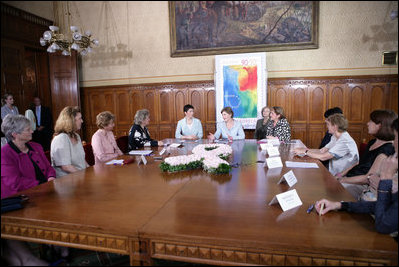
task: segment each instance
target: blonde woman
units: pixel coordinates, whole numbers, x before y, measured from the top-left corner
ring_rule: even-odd
[[[6,115],[10,114],[14,115],[18,115],[19,113],[18,109],[14,104],[14,100],[13,95],[7,93],[5,94],[4,94],[2,98],[1,117],[2,121],[4,119]]]
[[[359,157],[357,146],[353,139],[347,131],[348,125],[347,119],[341,114],[333,114],[326,119],[327,129],[332,136],[330,142],[324,147],[320,149],[310,149],[306,147],[295,148],[294,151],[296,154],[309,156],[309,157],[325,161],[325,160],[329,160],[329,171],[333,176],[358,163]]]
[[[85,154],[81,140],[81,139],[77,131],[79,131],[83,122],[82,116],[79,107],[67,106],[60,113],[55,125],[55,129],[54,137],[51,143],[51,148],[50,152],[52,165],[56,171],[58,178],[68,174],[73,173],[86,168],[89,166],[85,160]]]
[[[95,160],[95,164],[108,161],[121,155],[124,153],[119,149],[115,140],[115,137],[112,131],[115,125],[115,117],[110,111],[105,111],[98,114],[96,118],[96,123],[99,128],[92,137],[91,143]]]

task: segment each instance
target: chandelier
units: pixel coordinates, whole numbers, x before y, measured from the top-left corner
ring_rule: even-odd
[[[69,2],[67,2],[67,8],[66,12],[68,20],[67,25],[71,31],[69,34],[64,34],[59,32],[60,28],[53,25],[48,27],[50,30],[44,32],[42,38],[40,38],[40,45],[44,46],[48,45],[47,52],[52,53],[58,51],[62,51],[62,55],[67,56],[71,55],[71,50],[76,50],[80,55],[84,56],[91,52],[92,52],[92,46],[98,46],[100,42],[96,39],[92,38],[92,35],[90,31],[85,31],[83,35],[77,26],[69,26],[71,23],[71,14],[69,8]]]

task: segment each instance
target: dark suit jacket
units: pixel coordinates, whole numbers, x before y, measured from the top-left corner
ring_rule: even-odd
[[[53,123],[52,116],[51,112],[49,108],[42,105],[41,108],[41,125],[39,125],[38,124],[37,116],[36,111],[36,107],[32,107],[31,109],[33,112],[35,116],[36,120],[36,125],[38,129],[39,127],[40,126],[44,126],[45,128],[43,129],[47,134],[52,135],[53,131]]]

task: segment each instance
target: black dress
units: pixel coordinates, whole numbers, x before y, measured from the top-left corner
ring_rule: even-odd
[[[266,124],[263,124],[263,119],[264,121],[263,117],[262,119],[257,120],[256,129],[255,128],[254,138],[260,140],[258,139],[262,139],[266,138],[266,133],[268,125],[271,121],[270,119],[268,120],[267,120]]]
[[[377,148],[373,150],[370,150],[370,148],[376,141],[376,139],[374,139],[369,142],[365,151],[360,158],[359,163],[359,164],[352,168],[345,176],[350,177],[367,174],[374,162],[378,155],[383,154],[387,156],[393,155],[395,151],[392,143],[386,143]]]
[[[150,138],[150,135],[147,128],[145,126],[144,129],[139,125],[138,124],[134,124],[131,128],[129,132],[128,142],[129,144],[129,150],[135,150],[139,148],[141,148],[145,146],[158,146],[158,141]]]

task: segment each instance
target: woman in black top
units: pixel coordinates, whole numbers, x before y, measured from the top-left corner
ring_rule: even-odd
[[[344,184],[345,188],[356,197],[358,197],[364,189],[367,189],[370,177],[374,174],[380,173],[381,163],[388,157],[394,154],[393,139],[394,141],[394,132],[390,126],[397,117],[397,115],[394,111],[388,110],[375,110],[370,115],[370,120],[367,124],[369,134],[373,135],[375,138],[368,143],[367,148],[361,157],[358,164],[336,175],[339,181]],[[349,184],[353,184],[353,186],[347,185]]]
[[[269,122],[270,124],[270,111],[271,111],[269,107],[265,106],[264,108],[263,106],[261,113],[263,118],[258,120],[257,121],[256,127],[254,135],[255,140],[256,139],[262,139],[266,138],[266,132],[268,124]]]
[[[136,150],[145,146],[163,146],[163,142],[151,139],[150,135],[146,126],[150,123],[150,114],[147,109],[143,109],[136,112],[134,120],[134,124],[131,128],[129,132],[128,142],[129,144],[129,150]]]

